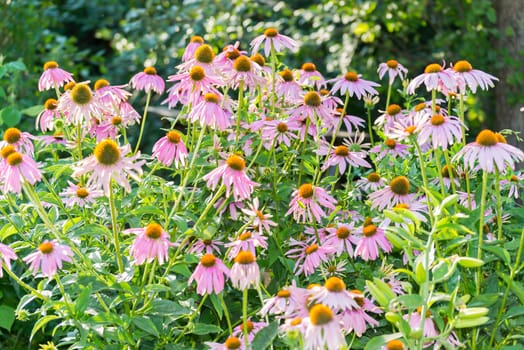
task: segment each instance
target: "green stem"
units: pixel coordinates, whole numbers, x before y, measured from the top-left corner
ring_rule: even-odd
[[[388,85],[387,96],[386,101],[386,105],[385,109],[387,110],[389,106],[390,99],[392,88],[393,81],[390,81]]]
[[[202,307],[204,303],[207,298],[208,294],[205,294],[202,299],[197,308],[191,315],[186,326],[185,326],[183,330],[176,339],[175,341],[175,345],[183,337],[187,335],[186,331],[188,330],[192,322],[196,316],[200,314],[200,310]]]
[[[143,115],[141,122],[141,126],[138,140],[133,153],[135,154],[138,152],[141,141],[143,134],[144,129],[147,116],[148,109],[152,93],[152,90],[149,90],[147,94],[145,107]]]
[[[217,296],[219,296],[220,302],[224,310],[224,314],[226,318],[226,321],[228,326],[228,330],[229,334],[232,334],[233,330],[232,326],[229,312],[226,304],[223,297],[223,293],[221,293]]]
[[[436,148],[435,151],[435,161],[437,168],[439,179],[440,186],[441,188],[441,192],[442,196],[445,196],[445,187],[442,172],[442,168],[440,162],[440,155],[439,148]]]
[[[497,238],[499,241],[502,240],[502,207],[501,203],[500,184],[500,176],[499,171],[497,167],[495,167],[496,180],[495,181],[495,190],[497,206],[497,230],[498,228]]]
[[[371,146],[374,146],[374,140],[372,127],[371,118],[371,108],[367,108],[368,129],[369,137],[370,135]]]
[[[5,266],[5,263],[2,263],[5,272],[22,287],[26,289],[32,293],[37,297],[45,301],[48,301],[49,299],[48,297],[44,295],[39,291],[24,282],[13,272]]]
[[[446,163],[447,169],[448,167],[448,172],[450,180],[452,191],[453,194],[456,194],[456,188],[454,178],[454,169],[452,165],[451,164],[448,153],[448,150],[444,150],[444,152],[443,152]]]
[[[425,170],[425,166],[422,158],[423,156],[421,149],[416,139],[417,138],[412,138],[412,141],[415,146],[417,150],[419,163],[423,180],[424,187],[424,191],[426,194],[426,200],[428,208],[429,217],[430,219],[431,225],[433,225],[434,220],[433,216],[433,212],[431,206],[431,202],[429,194],[429,189],[428,182]]]
[[[239,84],[238,99],[237,121],[236,125],[235,142],[235,146],[239,144],[238,143],[240,133],[241,115],[242,117],[243,103],[244,82],[242,79]]]
[[[111,215],[112,227],[114,245],[119,273],[124,273],[124,266],[121,254],[120,247],[117,218],[116,208],[114,200],[113,187],[113,181],[111,178],[109,189],[109,202]]]
[[[247,320],[248,300],[248,288],[245,288],[243,291],[242,309],[243,313],[243,331],[245,344],[245,348],[249,350],[249,344],[248,335],[249,333]]]
[[[487,183],[488,173],[483,169],[482,182],[482,187],[480,208],[479,221],[478,243],[477,258],[482,261],[483,230],[484,224],[484,218],[486,195],[487,187]],[[477,269],[476,280],[476,295],[480,295],[480,285],[482,278],[482,271],[480,267]]]
[[[304,138],[301,149],[300,156],[299,175],[298,179],[298,183],[299,185],[301,184],[302,172],[302,168],[304,160],[304,156],[308,139],[308,132],[310,125],[311,121],[307,116],[306,123],[306,128]]]

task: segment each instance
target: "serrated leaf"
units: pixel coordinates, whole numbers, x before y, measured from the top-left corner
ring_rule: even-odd
[[[223,332],[221,328],[215,325],[211,324],[200,323],[196,323],[194,326],[192,333],[198,335],[203,335],[212,333],[216,333]]]
[[[257,349],[264,350],[272,343],[273,339],[277,336],[278,332],[278,322],[274,321],[267,326],[259,331],[256,335],[253,341],[252,345],[252,349]]]
[[[30,341],[32,341],[33,336],[42,328],[48,323],[51,321],[58,319],[59,319],[59,316],[53,315],[48,315],[39,319],[34,325],[30,335]]]
[[[149,317],[144,316],[140,316],[132,319],[133,324],[134,324],[140,329],[144,331],[149,334],[159,337],[159,333],[158,330],[153,322]]]

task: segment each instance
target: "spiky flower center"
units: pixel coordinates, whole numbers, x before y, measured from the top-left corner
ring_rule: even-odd
[[[461,61],[456,62],[453,68],[456,72],[462,73],[471,71],[473,69],[471,64],[469,62],[464,60],[459,60]]]
[[[441,125],[445,123],[445,119],[443,115],[441,114],[434,114],[431,118],[431,120],[430,121],[433,126],[437,126]]]
[[[456,171],[452,165],[448,166],[449,165],[444,165],[441,171],[442,176],[446,178],[450,178],[450,173],[452,174],[454,178],[457,178],[458,175]]]
[[[386,349],[389,350],[403,350],[405,349],[404,344],[399,340],[397,339],[389,341],[386,345]]]
[[[387,139],[385,142],[385,144],[388,148],[393,149],[396,147],[396,141],[393,139]]]
[[[266,219],[265,215],[259,210],[256,210],[255,213],[258,218],[263,221],[264,220]]]
[[[277,128],[278,132],[283,133],[287,132],[288,131],[288,127],[286,123],[282,122],[280,122],[277,126]]]
[[[241,342],[239,338],[235,337],[231,336],[233,337],[230,337],[226,340],[224,345],[225,345],[228,350],[239,349],[241,346]]]
[[[219,103],[219,96],[217,94],[211,93],[206,93],[204,96],[204,100],[207,102],[209,102],[217,104]]]
[[[252,237],[252,233],[248,231],[245,232],[241,234],[240,234],[238,239],[241,241],[245,241],[251,238]]]
[[[351,293],[356,294],[353,298],[358,305],[362,308],[363,307],[365,302],[363,294],[360,290],[351,290]]]
[[[386,111],[388,115],[393,116],[397,115],[401,111],[401,107],[397,104],[391,104],[387,107],[387,111]]]
[[[181,134],[174,130],[170,130],[166,135],[167,139],[170,143],[177,144],[181,141]]]
[[[373,224],[368,224],[370,225],[365,225],[363,228],[363,235],[366,237],[370,237],[374,236],[377,232],[377,227]]]
[[[267,28],[264,32],[264,36],[272,38],[277,36],[279,34],[277,30],[278,29],[272,28]]]
[[[515,175],[512,175],[510,179],[511,182],[519,182],[519,178]]]
[[[82,198],[82,199],[88,197],[89,195],[89,193],[86,188],[82,187],[79,187],[76,192],[77,197]]]
[[[506,139],[503,135],[499,133],[495,133],[497,140],[497,142],[507,144],[507,140]]]
[[[117,126],[121,125],[123,120],[121,116],[114,116],[111,121],[112,123],[112,125]]]
[[[242,55],[235,59],[233,66],[234,69],[239,72],[250,72],[251,70],[252,65],[250,59],[247,57]]]
[[[281,290],[277,292],[277,296],[280,298],[288,298],[292,295],[291,294],[288,290]]]
[[[352,71],[348,72],[344,75],[345,80],[349,81],[354,82],[358,81],[358,74],[356,72]]]
[[[225,50],[227,50],[225,55],[227,59],[234,60],[240,56],[241,56],[241,54],[239,50],[235,48],[231,49],[226,48]]]
[[[438,73],[442,71],[442,69],[441,65],[434,63],[432,64],[427,65],[424,71],[427,74],[434,73]]]
[[[278,73],[285,82],[290,82],[294,80],[293,74],[291,70],[287,69],[284,70]]]
[[[314,325],[319,326],[327,324],[333,320],[333,313],[331,309],[327,306],[322,304],[317,304],[313,306],[312,306],[309,313],[311,323]]]
[[[324,287],[329,291],[331,292],[338,293],[343,291],[347,288],[346,287],[345,283],[340,278],[336,277],[330,277],[325,283]]]
[[[415,112],[419,112],[426,108],[427,107],[426,103],[423,102],[418,104],[415,107]]]
[[[304,97],[304,101],[305,105],[313,107],[317,107],[321,105],[321,99],[320,95],[316,92],[315,91],[311,91],[307,93],[306,93]]]
[[[432,314],[430,310],[428,310],[430,309],[426,310],[426,316],[427,318],[431,317]],[[417,311],[420,315],[422,312],[423,308],[424,307],[420,306],[417,309]]]
[[[407,127],[404,130],[405,132],[409,134],[413,134],[416,129],[416,126],[412,125]]]
[[[72,81],[67,83],[64,86],[64,91],[67,91],[72,89],[76,84],[76,83]]]
[[[349,149],[347,146],[343,145],[340,145],[335,148],[335,155],[344,157],[349,155]]]
[[[200,81],[204,79],[206,75],[205,72],[205,71],[202,67],[198,66],[193,66],[190,70],[189,74],[190,78],[194,81]]]
[[[207,246],[208,246],[212,245],[213,241],[212,239],[205,239],[201,241],[204,243],[203,244]]]
[[[206,254],[204,255],[203,255],[200,261],[201,265],[202,265],[205,267],[211,267],[215,266],[216,261],[216,257],[212,254]]]
[[[161,237],[163,229],[162,228],[159,224],[155,223],[151,223],[145,227],[145,235],[149,238],[153,239],[157,239]]]
[[[49,61],[45,63],[43,67],[44,71],[49,70],[47,69],[52,69],[60,67],[56,61]]]
[[[316,70],[316,68],[315,64],[311,63],[304,63],[301,68],[302,68],[303,71],[308,72],[315,72]]]
[[[318,244],[315,243],[311,245],[307,247],[306,247],[305,251],[306,255],[309,255],[317,251],[319,247]]]
[[[91,90],[87,84],[77,84],[72,88],[71,93],[71,97],[72,101],[79,105],[85,105],[89,103],[92,99],[92,94]]]
[[[259,53],[252,55],[250,58],[253,62],[257,63],[259,66],[264,67],[266,63],[265,58],[260,54]]]
[[[147,74],[148,75],[157,75],[157,71],[155,67],[152,66],[144,68],[143,72]]]
[[[108,166],[116,164],[119,160],[121,156],[120,150],[116,142],[110,139],[106,139],[101,142],[95,147],[94,154],[96,158],[100,164]]]
[[[392,69],[396,69],[398,66],[398,61],[391,59],[393,60],[388,60],[386,63],[387,67]]]
[[[240,251],[236,257],[235,256],[234,262],[240,264],[244,265],[248,265],[254,263],[255,261],[255,257],[252,252],[248,251]]]
[[[12,152],[12,153],[8,155],[6,159],[7,163],[11,166],[16,166],[20,164],[22,162],[23,158],[22,154],[17,152]]]
[[[305,199],[313,197],[314,193],[314,188],[312,184],[304,184],[300,186],[298,190],[298,195],[303,198]]]
[[[202,44],[204,43],[204,39],[200,36],[196,35],[198,36],[193,36],[190,40],[191,43],[198,43]]]
[[[231,155],[226,161],[227,165],[231,168],[235,170],[240,171],[244,170],[245,166],[245,162],[243,158],[239,156],[235,155]]]
[[[1,154],[4,159],[5,159],[10,155],[13,153],[17,152],[16,151],[15,147],[11,145],[8,145],[3,148],[2,147]]]
[[[58,101],[56,99],[50,98],[51,99],[47,99],[45,103],[45,109],[48,110],[54,110],[56,109],[58,105]]]
[[[496,134],[490,130],[486,129],[484,130],[483,130],[477,135],[476,139],[476,143],[481,145],[490,147],[496,145],[498,141]]]
[[[20,140],[21,138],[21,132],[19,129],[15,128],[8,128],[4,133],[4,141],[8,143],[9,144],[14,144]]]
[[[400,203],[394,206],[396,207],[393,208],[400,209],[410,209],[410,206],[408,204],[404,203]]]
[[[104,87],[106,87],[110,85],[109,81],[105,79],[100,79],[96,81],[94,85],[94,90],[96,91]]]
[[[215,54],[213,50],[210,45],[204,44],[203,44],[195,50],[195,56],[196,61],[207,64],[213,63],[212,62],[215,56]]]
[[[379,182],[381,178],[379,174],[375,172],[371,172],[367,177],[367,180],[370,182],[377,183]]]
[[[290,322],[291,327],[292,326],[297,326],[301,324],[302,322],[302,318],[298,317],[294,319]]]
[[[409,182],[407,178],[403,176],[399,176],[395,178],[389,184],[391,189],[395,194],[400,195],[407,195],[409,192],[410,186]]]
[[[249,320],[246,321],[246,327],[249,334],[252,330],[253,330],[254,326],[253,322]],[[243,324],[242,326],[242,330],[244,328]]]
[[[351,231],[345,226],[342,226],[337,229],[336,234],[339,239],[345,239],[350,236]]]
[[[54,249],[53,243],[51,242],[44,242],[39,245],[39,248],[40,252],[47,255],[52,253]]]

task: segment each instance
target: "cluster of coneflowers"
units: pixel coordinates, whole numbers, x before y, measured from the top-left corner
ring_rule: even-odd
[[[409,245],[395,249],[387,234],[388,226],[408,225],[410,219],[432,224],[434,204],[427,191],[460,195],[462,207],[471,210],[477,207],[470,184],[476,174],[482,171],[481,211],[487,217],[497,216],[497,239],[502,239],[502,206],[486,206],[488,177],[495,177],[496,192],[519,198],[521,175],[513,172],[516,163],[524,159],[524,153],[508,144],[502,134],[483,129],[472,143],[467,144],[463,102],[466,95],[492,87],[497,78],[473,68],[466,60],[447,67],[434,63],[427,66],[424,73],[407,82],[407,69],[394,59],[378,66],[379,79],[389,79],[385,106],[373,123],[370,112],[378,102],[377,84],[352,71],[327,81],[311,62],[295,70],[285,67],[276,55],[285,49],[295,51],[299,44],[271,28],[251,42],[251,57],[236,44],[227,46],[218,54],[200,37],[193,37],[175,74],[168,77],[169,88],[162,104],[180,110],[163,137],[154,144],[151,156],[139,153],[151,97],[165,93],[165,82],[154,67],[147,67],[124,85],[112,85],[106,80],[77,82],[55,62],[46,62],[38,90],[56,90],[56,98],[48,99],[36,122],[36,128],[53,135],[37,137],[14,128],[6,129],[1,146],[0,183],[5,197],[15,206],[23,191],[50,232],[43,242],[31,242],[38,249],[22,259],[36,277],[45,276],[60,283],[59,269],[74,270],[74,264],[64,267],[62,262],[90,264],[82,257],[81,242],[68,239],[49,217],[48,208],[56,204],[41,202],[36,186],[62,185],[55,193],[62,215],[71,215],[73,207],[91,211],[103,206],[109,208],[110,218],[99,219],[112,229],[117,274],[125,272],[125,255],[137,266],[168,263],[165,274],[174,274],[170,269],[183,249],[200,259],[187,282],[203,297],[199,309],[210,294],[218,295],[225,310],[230,286],[243,292],[242,320],[234,329],[227,315],[229,335],[220,341],[206,343],[212,349],[247,349],[272,315],[281,321],[281,333],[290,335],[305,349],[339,349],[347,345],[347,335],[359,337],[377,325],[383,311],[365,289],[359,290],[347,276],[347,265],[398,256],[408,262],[421,252]],[[170,198],[168,217],[151,218],[141,226],[124,230],[117,213],[114,196],[129,196],[133,188],[160,168],[169,169],[179,177],[175,198]],[[283,259],[294,262],[289,281],[272,297],[266,290],[266,284],[258,261],[269,258],[268,245],[271,238]],[[46,163],[36,163],[34,142],[38,151],[58,145],[70,153],[72,171],[65,182],[46,180]],[[404,316],[413,329],[422,329],[426,346],[440,347],[439,330],[426,307]],[[410,98],[410,104],[391,103],[392,87],[400,79],[407,97],[424,87],[431,99]],[[11,264],[21,252],[1,244],[0,257],[4,269],[26,289],[35,290],[11,272]],[[185,210],[193,210],[192,235],[181,233],[171,219]],[[129,102],[129,88],[147,93],[144,113],[140,115]],[[363,101],[369,113],[366,120],[348,113],[350,100]],[[213,221],[218,216],[220,226],[231,235],[205,236],[205,223]],[[264,302],[260,310],[248,310],[248,289],[255,288]],[[421,179],[400,166],[398,159],[418,160]],[[396,296],[405,293],[398,275],[383,276]],[[407,349],[410,339],[394,339],[383,346],[386,350]],[[383,214],[391,209],[409,213],[403,223],[393,222]],[[133,149],[129,143],[126,128],[138,123],[141,129]],[[280,183],[295,184],[288,202],[283,203],[279,191]],[[485,221],[480,214],[478,259],[481,259]],[[445,341],[460,347],[456,334],[449,331]],[[137,236],[129,246],[120,245],[128,233]],[[436,169],[430,182],[426,171]],[[144,165],[150,168],[144,177]],[[195,197],[205,202],[193,203]]]

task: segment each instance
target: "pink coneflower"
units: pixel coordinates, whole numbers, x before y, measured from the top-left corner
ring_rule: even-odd
[[[324,286],[313,287],[310,291],[310,296],[309,301],[314,304],[323,304],[331,308],[335,313],[346,309],[358,308],[359,307],[354,298],[354,294],[347,291],[346,286],[343,280],[334,276],[327,279]]]
[[[465,94],[467,86],[473,92],[471,93],[476,93],[477,86],[483,90],[487,90],[490,86],[493,89],[494,85],[493,81],[498,81],[499,79],[489,74],[479,70],[473,69],[472,65],[468,61],[462,60],[454,63],[452,70],[455,74],[456,79],[459,90],[461,94]]]
[[[421,128],[417,140],[419,144],[426,143],[430,138],[434,149],[440,148],[445,150],[456,141],[461,139],[462,135],[462,124],[459,119],[453,116],[445,116],[441,114],[434,114]]]
[[[304,63],[301,68],[298,72],[299,79],[298,80],[299,84],[303,85],[320,90],[326,86],[326,82],[324,78],[321,73],[317,71],[316,66],[312,63]]]
[[[68,180],[69,187],[60,193],[60,195],[66,207],[72,207],[76,205],[82,208],[94,203],[96,198],[103,196],[103,192],[100,190],[96,190],[82,186],[79,184],[74,184]]]
[[[32,156],[34,152],[34,148],[31,139],[34,139],[34,136],[27,132],[21,132],[18,128],[11,127],[5,130],[2,141],[0,141],[0,149],[10,145],[14,147],[15,150]]]
[[[454,91],[456,87],[456,81],[451,73],[443,69],[441,65],[434,63],[426,66],[424,73],[414,78],[409,84],[406,90],[408,94],[414,94],[417,87],[424,83],[427,91],[443,89],[447,90]]]
[[[259,202],[258,198],[254,198],[251,205],[249,203],[249,209],[241,209],[249,218],[249,222],[251,222],[254,227],[258,229],[259,233],[263,234],[264,229],[271,236],[271,227],[278,226],[274,221],[270,220],[272,217],[272,215],[265,213],[264,214],[260,208],[259,210]]]
[[[220,247],[224,245],[221,241],[214,239],[203,239],[199,238],[192,244],[187,253],[196,254],[220,254]]]
[[[4,244],[0,243],[0,278],[4,277],[3,276],[3,271],[2,266],[3,268],[5,264],[5,268],[11,270],[11,260],[15,260],[18,258],[16,254],[13,249],[8,246]]]
[[[336,96],[331,94],[329,90],[325,89],[320,89],[319,92],[323,99],[324,104],[327,108],[331,110],[335,110],[334,114],[338,116],[342,114],[343,109],[338,106],[343,106],[343,102],[340,98]],[[355,117],[353,118],[357,118],[359,117]]]
[[[424,338],[436,338],[440,334],[429,310],[426,311],[426,316],[424,319],[424,323],[422,327],[422,333]],[[422,307],[418,307],[416,311],[408,315],[408,313],[402,317],[407,321],[408,321],[410,326],[413,331],[420,330],[421,326],[422,316],[421,318]],[[446,340],[451,346],[456,347],[462,346],[461,345],[453,331]],[[425,348],[430,346],[436,342],[433,341],[429,341],[424,344]]]
[[[145,262],[151,263],[156,257],[160,266],[168,259],[168,247],[175,245],[169,241],[169,236],[159,224],[155,223],[151,223],[144,228],[136,228],[124,230],[124,233],[132,233],[136,235],[136,237],[130,249],[130,253],[133,255],[136,265],[141,265]]]
[[[387,72],[389,79],[389,84],[392,85],[396,77],[399,76],[400,80],[404,80],[405,76],[408,71],[404,66],[397,61],[392,59],[384,63],[380,63],[377,71],[380,79],[382,79]]]
[[[39,137],[38,138],[42,144],[42,145],[47,146],[54,144],[60,144],[64,145],[69,148],[73,148],[76,145],[72,142],[70,142],[65,139],[63,134],[59,132],[56,132],[52,135],[43,135]]]
[[[290,120],[275,120],[267,121],[264,126],[262,130],[262,138],[270,140],[275,143],[275,147],[282,143],[288,147],[291,147],[291,140],[298,138],[295,132],[299,129],[300,125],[296,120]]]
[[[220,294],[224,288],[225,281],[224,276],[229,277],[230,271],[221,260],[217,258],[211,253],[208,253],[203,256],[188,281],[188,286],[195,280],[197,283],[197,293],[201,295],[208,294]]]
[[[392,251],[392,246],[386,237],[384,229],[379,226],[374,225],[371,220],[367,219],[361,229],[362,237],[357,245],[355,249],[355,257],[359,256],[365,261],[372,260],[376,260],[379,255],[379,248],[385,252],[388,253]]]
[[[202,127],[207,126],[211,127],[213,129],[223,131],[231,126],[231,117],[232,113],[227,109],[221,108],[221,98],[218,94],[212,93],[206,93],[203,98],[191,111],[188,116],[188,119],[193,122],[199,122]]]
[[[346,332],[350,333],[354,331],[357,336],[360,337],[365,333],[368,325],[372,327],[378,326],[379,322],[374,319],[365,312],[370,312],[379,313],[382,311],[372,303],[369,299],[365,298],[362,292],[358,290],[352,290],[351,292],[355,301],[359,306],[356,308],[346,308],[341,315],[341,321]]]
[[[524,174],[519,174],[517,175],[511,175],[508,180],[504,180],[500,181],[500,185],[504,188],[509,190],[508,195],[508,197],[513,197],[516,199],[518,199],[520,195],[519,193],[522,186],[521,184],[524,179]]]
[[[40,244],[37,251],[23,258],[23,261],[29,264],[33,274],[35,277],[39,269],[41,269],[43,275],[46,276],[50,279],[56,274],[57,270],[62,268],[63,262],[72,262],[72,258],[73,254],[70,248],[55,241],[47,241],[47,240]]]
[[[226,211],[227,210],[228,210],[232,220],[237,220],[240,210],[245,207],[244,203],[241,201],[232,201],[231,200],[229,204],[225,204],[223,203],[228,201],[228,199],[226,198],[221,198],[213,205],[215,209],[219,210],[218,215],[223,216]]]
[[[375,161],[378,162],[382,159],[388,155],[394,157],[394,158],[398,157],[403,158],[410,154],[409,149],[408,151],[409,146],[404,144],[400,143],[393,139],[386,139],[384,142],[370,149],[370,153],[373,154],[373,153],[377,154]]]
[[[322,169],[323,171],[332,166],[338,166],[340,174],[344,174],[347,166],[360,167],[364,167],[371,168],[371,166],[365,159],[368,153],[360,151],[351,151],[347,144],[343,144],[335,147],[330,153],[330,155],[328,159],[323,166]]]
[[[331,93],[334,94],[340,90],[340,94],[344,96],[347,92],[351,96],[355,95],[359,100],[368,95],[378,95],[378,93],[374,87],[380,86],[380,84],[367,80],[361,79],[361,75],[355,72],[351,71],[345,74],[342,78],[333,79],[335,82],[331,90]]]
[[[235,239],[229,238],[233,241],[224,245],[229,249],[228,259],[233,259],[242,251],[248,251],[255,255],[256,255],[256,248],[259,247],[266,249],[267,247],[267,237],[263,236],[263,235],[256,232],[246,231],[242,233]]]
[[[56,119],[60,119],[61,117],[60,113],[57,109],[58,105],[58,100],[51,98],[47,99],[44,105],[44,110],[40,112],[37,116],[35,124],[35,128],[45,132],[54,128],[54,123]]]
[[[62,87],[65,83],[74,81],[71,73],[61,69],[56,61],[47,61],[43,67],[44,71],[40,77],[38,85],[39,91],[49,90],[50,89]]]
[[[290,208],[286,214],[286,215],[293,214],[295,221],[304,223],[305,222],[311,222],[314,220],[319,223],[321,222],[321,218],[327,216],[322,207],[327,208],[331,210],[335,209],[336,200],[329,195],[327,191],[320,187],[313,186],[312,184],[304,184],[292,193],[293,198],[290,202]]]
[[[397,339],[393,339],[395,340],[388,341],[385,346],[382,347],[381,350],[407,350],[407,348],[402,341],[401,341]]]
[[[125,102],[132,94],[124,89],[128,85],[110,85],[109,81],[105,79],[100,79],[95,82],[94,87],[95,92],[99,97],[100,102],[107,106],[118,106],[121,102]]]
[[[366,192],[373,192],[378,190],[382,188],[386,185],[386,180],[377,173],[376,172],[372,172],[365,177],[361,177],[361,179],[357,180],[356,185],[359,188]]]
[[[382,189],[374,192],[369,195],[369,199],[372,200],[371,208],[373,209],[376,208],[381,211],[382,210],[393,206],[400,203],[406,203],[408,204],[412,202],[414,195],[409,193],[410,187],[409,181],[406,177],[402,176],[396,176],[389,184],[389,185]]]
[[[277,52],[281,52],[283,48],[287,48],[294,52],[298,49],[298,43],[290,37],[281,34],[274,28],[269,28],[264,31],[264,34],[257,37],[251,41],[250,45],[252,49],[253,54],[257,52],[262,44],[264,45],[264,53],[266,57],[269,57],[272,48]]]
[[[450,165],[448,168],[448,165],[444,165],[441,170],[441,173],[445,188],[450,190],[451,184],[451,176],[453,176],[453,181],[455,185],[456,186],[460,186],[460,175],[457,171],[454,166]],[[433,180],[430,182],[434,185],[438,186],[440,182],[440,180],[438,177]]]
[[[183,63],[193,58],[196,50],[199,47],[203,44],[204,44],[204,39],[200,36],[193,36],[190,40],[190,42],[186,47],[183,54],[182,59]]]
[[[262,308],[259,313],[262,315],[271,314],[277,314],[275,315],[283,314],[286,318],[295,317],[302,315],[307,315],[307,310],[306,306],[309,293],[308,290],[302,288],[296,287],[294,280],[292,285],[288,286],[277,292],[275,296],[265,300]]]
[[[286,255],[296,260],[294,270],[296,274],[304,273],[305,276],[311,275],[322,262],[326,263],[334,252],[334,248],[330,246],[321,246],[316,243],[310,244],[290,238],[290,244],[293,248],[288,251]]]
[[[137,112],[129,102],[125,101],[122,101],[118,107],[119,114],[123,122],[123,125],[133,125],[138,122],[139,122],[142,116]]]
[[[509,165],[510,169],[515,169],[515,163],[524,160],[524,153],[517,148],[508,144],[503,135],[491,131],[486,129],[477,134],[476,141],[468,144],[457,153],[453,160],[464,156],[464,162],[468,165],[470,169],[474,169],[475,162],[478,162],[478,167],[492,174],[496,170],[503,173]]]
[[[252,343],[257,333],[262,329],[267,326],[267,322],[254,322],[250,320],[247,320],[246,324],[248,333],[248,343]],[[232,335],[237,337],[242,341],[244,341],[244,325],[242,322],[241,324],[234,328],[233,331]]]
[[[145,162],[145,160],[136,161],[141,153],[127,157],[125,156],[132,151],[129,143],[121,147],[113,140],[107,139],[97,144],[93,155],[79,162],[76,166],[72,176],[76,178],[90,172],[93,172],[87,183],[87,187],[99,188],[103,188],[105,196],[109,196],[112,179],[122,186],[130,193],[131,189],[127,176],[129,176],[136,181],[140,181],[139,177],[142,173],[142,166]]]
[[[300,99],[302,92],[302,88],[299,83],[295,79],[295,77],[292,71],[288,69],[284,69],[283,71],[279,72],[280,80],[278,80],[275,87],[275,91],[278,96],[280,96],[287,101],[294,101]]]
[[[217,187],[219,181],[221,180],[223,185],[226,187],[226,197],[229,197],[232,192],[236,202],[243,199],[248,199],[253,191],[255,186],[258,186],[258,183],[251,181],[245,173],[245,162],[243,158],[237,155],[231,155],[223,164],[202,178],[207,182],[207,186],[213,190]]]
[[[209,348],[211,350],[245,350],[245,343],[238,338],[234,336],[229,336],[224,343],[209,342],[205,342],[205,343]]]
[[[347,345],[340,325],[339,317],[327,306],[322,304],[316,304],[310,308],[309,317],[302,321],[306,324],[306,328],[304,336],[304,350],[311,350],[324,349],[326,348],[330,350],[340,349]]]
[[[387,137],[393,139],[397,141],[402,141],[408,139],[413,135],[417,135],[420,130],[428,121],[431,117],[431,106],[429,109],[424,107],[422,110],[417,110],[417,106],[414,111],[410,111],[404,117],[393,120],[392,124],[385,133]],[[427,144],[420,144],[422,149],[427,148]],[[421,105],[423,106],[426,104],[422,103]]]
[[[365,121],[361,118],[357,116],[346,114],[342,119],[348,133],[353,133],[354,130],[357,131],[365,125]],[[329,127],[335,128],[339,125],[341,116],[343,109],[339,108],[335,108],[335,113],[331,117],[331,126]]]
[[[208,93],[219,94],[218,90],[215,87],[215,85],[221,85],[220,81],[213,77],[208,75],[206,71],[202,66],[193,65],[188,72],[184,72],[174,75],[169,76],[167,82],[173,82],[177,81],[179,82],[168,89],[168,98],[161,103],[163,104],[168,103],[168,107],[173,108],[179,101],[183,104],[191,104],[196,105],[201,100],[201,96]]]
[[[340,224],[336,227],[332,227],[325,229],[330,233],[327,237],[323,242],[326,246],[332,246],[335,250],[335,254],[339,256],[346,251],[349,256],[353,256],[354,252],[352,246],[358,244],[359,238],[353,234],[354,226],[353,222],[350,224]]]
[[[385,134],[389,134],[390,131],[396,122],[402,121],[405,117],[404,112],[400,106],[396,104],[390,104],[385,111],[380,111],[383,113],[375,120],[374,124],[378,126],[383,129]]]
[[[216,68],[216,70],[220,72],[223,76],[228,76],[233,73],[234,67],[234,61],[239,57],[243,55],[247,55],[247,51],[242,51],[238,49],[240,42],[237,41],[234,45],[229,44],[225,46],[222,50],[223,51],[214,57],[213,64]]]
[[[87,83],[78,83],[65,93],[61,95],[58,101],[58,111],[64,114],[66,123],[76,126],[80,124],[84,126],[89,125],[92,118],[97,118],[109,112],[108,107],[101,103],[99,96],[94,94]]]
[[[427,201],[426,201],[425,197],[421,197],[414,199],[409,203],[400,203],[394,206],[393,209],[402,210],[409,210],[413,216],[414,216],[419,220],[423,222],[427,221],[425,215],[428,215]],[[407,217],[403,217],[405,223],[411,223],[413,220]],[[387,218],[384,222],[389,222]]]
[[[183,141],[179,132],[175,130],[172,130],[167,132],[166,136],[163,137],[156,142],[153,147],[152,152],[152,156],[156,158],[164,165],[169,167],[173,162],[176,169],[177,168],[181,165],[181,166],[185,166],[186,160],[188,156],[188,151]]]
[[[139,91],[143,90],[144,92],[149,93],[153,91],[160,95],[164,92],[165,86],[164,80],[161,76],[157,75],[157,70],[153,67],[146,67],[143,71],[136,74],[132,77],[129,83],[131,87]]]
[[[243,290],[247,288],[252,284],[257,285],[260,283],[260,272],[259,267],[256,261],[255,255],[251,252],[247,251],[242,251],[234,258],[234,263],[231,269],[230,273],[230,277],[233,287],[238,289]]]
[[[41,174],[35,161],[30,157],[24,154],[17,152],[13,146],[9,145],[2,148],[1,153],[3,159],[0,168],[0,174],[3,184],[3,192],[6,193],[10,192],[19,194],[21,191],[22,181],[27,182],[32,185],[41,180]]]
[[[241,82],[243,82],[244,88],[248,87],[252,91],[256,90],[256,88],[263,86],[267,83],[266,79],[261,76],[261,69],[259,65],[253,62],[246,56],[242,55],[235,59],[233,65],[233,69],[230,75],[227,80],[230,87],[234,89],[238,88]]]

